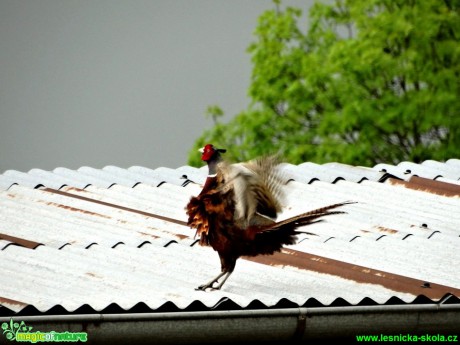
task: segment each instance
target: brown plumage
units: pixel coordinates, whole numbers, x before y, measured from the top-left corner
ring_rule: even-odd
[[[276,223],[276,217],[281,211],[282,187],[286,182],[283,178],[279,168],[279,161],[274,157],[266,157],[245,163],[233,164],[228,164],[222,161],[221,155],[225,150],[216,148],[209,144],[202,148],[202,160],[208,163],[209,174],[201,192],[198,196],[192,197],[186,207],[186,212],[188,216],[188,225],[196,230],[196,235],[200,236],[200,245],[210,245],[219,255],[221,263],[221,273],[216,277],[207,283],[199,286],[196,290],[220,289],[233,271],[235,267],[237,259],[242,256],[252,256],[272,254],[280,250],[285,245],[294,244],[297,239],[296,235],[304,231],[297,231],[298,227],[321,221],[319,218],[328,215],[343,213],[333,210],[348,203],[346,202],[331,205],[295,216]],[[215,283],[223,277],[222,281],[214,287]]]

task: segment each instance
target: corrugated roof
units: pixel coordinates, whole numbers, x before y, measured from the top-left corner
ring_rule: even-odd
[[[297,244],[288,247],[275,255],[241,259],[222,291],[202,292],[193,289],[213,277],[220,269],[218,256],[211,248],[201,247],[193,237],[195,232],[187,227],[184,208],[190,197],[199,193],[207,172],[206,168],[181,167],[151,169],[139,166],[124,168],[108,166],[101,169],[82,167],[76,170],[57,168],[52,171],[33,169],[28,172],[9,170],[0,175],[0,316],[78,312],[86,308],[95,312],[111,310],[123,311],[206,310],[233,308],[271,308],[283,306],[323,306],[380,304],[415,303],[423,296],[432,301],[438,301],[449,294],[460,296],[460,276],[456,270],[460,259],[460,159],[451,159],[445,162],[426,161],[420,164],[405,162],[396,166],[380,164],[371,168],[332,163],[322,165],[311,163],[283,166],[292,179],[285,187],[287,197],[282,218],[333,203],[349,200],[358,202],[344,207],[347,213],[329,217],[323,222],[310,225],[307,230],[317,235],[301,235]]]

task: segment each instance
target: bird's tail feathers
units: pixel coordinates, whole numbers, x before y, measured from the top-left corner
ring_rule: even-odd
[[[333,210],[341,206],[356,203],[352,201],[347,201],[345,202],[337,203],[303,213],[269,225],[257,228],[256,232],[275,231],[285,226],[290,225],[294,225],[298,227],[323,221],[323,220],[318,218],[326,216],[338,214],[342,214],[346,213],[345,211]],[[298,233],[305,233],[302,231],[295,231]]]

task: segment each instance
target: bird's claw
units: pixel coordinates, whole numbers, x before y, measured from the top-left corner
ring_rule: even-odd
[[[210,284],[205,284],[201,285],[194,289],[197,291],[207,291],[205,290],[209,288],[213,291],[216,290],[220,290],[220,286],[214,287],[213,285],[218,282],[216,281],[215,281]]]

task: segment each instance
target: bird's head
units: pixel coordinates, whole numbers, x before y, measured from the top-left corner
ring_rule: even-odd
[[[202,153],[201,159],[206,162],[214,161],[219,160],[220,156],[220,153],[225,153],[227,149],[219,149],[215,147],[211,144],[208,144],[198,150]]]

